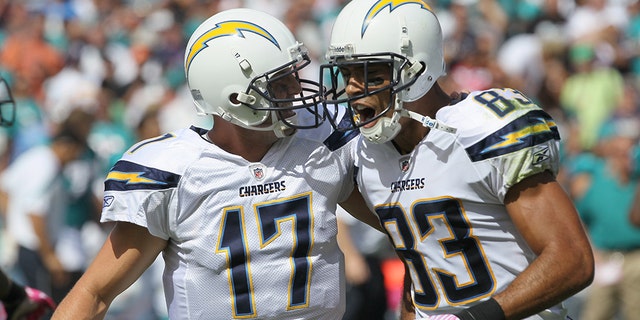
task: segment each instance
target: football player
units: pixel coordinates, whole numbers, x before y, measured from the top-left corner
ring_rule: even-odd
[[[321,67],[321,79],[326,82],[327,108],[348,104],[352,122],[333,125],[342,130],[359,128],[362,138],[356,147],[357,185],[370,208],[377,213],[385,230],[405,264],[408,285],[404,296],[403,319],[423,318],[492,320],[509,319],[568,319],[562,301],[588,285],[593,277],[593,258],[590,246],[572,202],[555,178],[559,164],[558,143],[560,138],[555,121],[531,100],[516,90],[501,88],[463,94],[449,94],[436,82],[445,72],[442,31],[436,16],[425,1],[353,0],[342,9],[334,24],[327,55],[329,61]]]
[[[187,81],[198,112],[214,116],[214,127],[209,130],[192,127],[143,141],[131,147],[106,176],[102,222],[115,222],[115,226],[95,260],[54,314],[54,319],[102,318],[113,299],[136,280],[161,252],[165,262],[164,287],[169,319],[340,319],[345,307],[343,261],[336,239],[337,228],[335,212],[338,202],[347,209],[370,212],[353,186],[350,152],[333,152],[339,145],[328,146],[294,136],[295,129],[320,126],[325,117],[319,98],[318,83],[298,78],[298,71],[310,62],[305,50],[283,23],[263,12],[247,9],[231,9],[214,15],[200,25],[191,36],[185,51],[185,68]],[[296,121],[298,111],[313,119],[303,126]],[[370,224],[378,223],[377,218],[370,213]],[[333,139],[337,144],[344,143],[349,139]]]

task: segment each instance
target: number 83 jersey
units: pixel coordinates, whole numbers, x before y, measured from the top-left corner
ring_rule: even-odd
[[[102,221],[124,221],[146,227],[152,235],[169,240],[163,254],[165,268],[163,280],[170,319],[339,319],[344,311],[344,293],[343,258],[336,241],[337,227],[335,213],[337,203],[348,197],[353,188],[352,160],[343,160],[344,153],[332,152],[321,144],[294,137],[283,138],[276,142],[260,162],[250,162],[239,156],[228,153],[203,138],[204,129],[190,128],[141,142],[131,148],[113,167],[106,178]]]
[[[484,299],[503,289],[534,259],[535,255],[518,233],[503,204],[505,195],[509,188],[523,179],[546,170],[557,173],[559,132],[552,118],[528,99],[516,91],[508,89],[496,89],[470,93],[460,102],[440,109],[436,115],[437,120],[458,130],[455,134],[432,129],[410,154],[400,155],[392,143],[372,144],[361,138],[356,149],[357,184],[371,209],[377,213],[396,250],[408,264],[412,279],[417,318],[426,317],[437,308],[439,313],[453,312],[460,306]]]

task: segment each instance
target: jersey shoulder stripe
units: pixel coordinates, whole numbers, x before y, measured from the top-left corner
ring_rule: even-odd
[[[180,175],[173,173],[145,166],[124,160],[119,160],[114,166],[108,174],[105,180],[105,191],[117,191],[140,190],[159,190],[172,188],[176,187],[181,177]]]
[[[324,141],[325,146],[326,146],[332,151],[339,149],[344,146],[350,141],[355,138],[359,135],[359,129],[354,129],[356,130],[351,130],[344,132],[336,130]]]
[[[118,160],[105,179],[105,191],[144,190],[161,190],[176,187],[184,171],[188,168],[190,164],[201,156],[202,152],[209,144],[200,135],[207,131],[202,129],[192,127],[182,129],[153,138],[141,141],[134,145]]]
[[[560,140],[560,135],[556,123],[547,113],[540,109],[535,109],[519,117],[509,123],[476,143],[466,148],[466,151],[472,161],[476,162],[514,152],[553,140]]]
[[[332,151],[339,149],[345,145],[350,141],[358,136],[360,132],[357,128],[352,130],[344,131],[339,130],[335,130],[325,139],[324,144]],[[348,115],[344,115],[337,127],[343,127],[341,126],[349,121],[347,118]]]

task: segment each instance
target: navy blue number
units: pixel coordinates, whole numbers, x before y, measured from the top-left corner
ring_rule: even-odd
[[[388,231],[397,229],[397,234],[401,239],[401,244],[394,240],[397,250],[404,258],[410,266],[410,270],[415,273],[414,280],[420,282],[413,287],[418,289],[415,293],[415,300],[418,305],[428,309],[437,307],[440,297],[433,283],[435,277],[440,284],[448,301],[452,304],[458,304],[472,300],[476,300],[491,294],[495,287],[495,281],[480,243],[472,233],[472,229],[463,212],[459,200],[448,198],[425,201],[415,203],[408,218],[401,207],[396,205],[376,208],[376,210]],[[425,266],[424,261],[416,250],[416,242],[425,241],[432,233],[434,227],[431,219],[441,219],[449,229],[452,235],[450,238],[438,239],[443,248],[445,258],[460,257],[464,263],[467,275],[471,280],[463,284],[459,283],[454,272]],[[415,236],[407,219],[412,219],[417,229]]]
[[[246,243],[247,242],[242,208],[238,207],[225,209],[223,216],[216,253],[226,253],[228,264],[228,274],[230,285],[230,291],[234,317],[241,317],[256,316],[254,295],[249,262],[249,254]]]
[[[292,267],[290,279],[288,286],[288,310],[308,307],[312,265],[309,257],[313,241],[313,217],[311,213],[310,193],[294,197],[260,204],[255,206],[260,242],[260,249],[263,249],[288,230],[282,228],[284,222],[288,222],[292,245],[290,258]],[[248,250],[244,213],[241,207],[230,207],[224,211],[216,253],[222,253],[227,255],[229,284],[234,317],[256,317],[250,254]]]
[[[311,264],[309,257],[313,240],[312,235],[313,223],[310,206],[310,193],[300,197],[283,200],[276,202],[258,206],[256,208],[258,215],[260,235],[260,247],[264,248],[282,234],[281,226],[283,222],[291,222],[291,236],[293,240],[293,247],[291,253],[291,258],[292,272],[289,283],[288,298],[288,310],[308,307],[309,301],[310,282],[311,272]]]
[[[515,95],[509,99],[505,97],[503,93],[500,93],[498,89],[485,91],[484,92],[474,97],[475,100],[491,110],[498,116],[502,117],[515,110],[520,106],[525,106],[534,104],[531,100],[516,90],[510,89],[503,89],[511,91]],[[516,101],[516,104],[512,103]]]

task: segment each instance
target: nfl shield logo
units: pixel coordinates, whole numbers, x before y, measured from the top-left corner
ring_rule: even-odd
[[[264,173],[262,168],[254,168],[254,176],[258,179],[262,179],[264,177]]]
[[[410,167],[410,163],[409,158],[404,158],[406,159],[401,159],[399,163],[401,171],[404,172],[406,172],[409,168]]]
[[[263,165],[260,164],[250,165],[250,169],[253,176],[256,180],[262,180],[265,176],[265,169]]]

